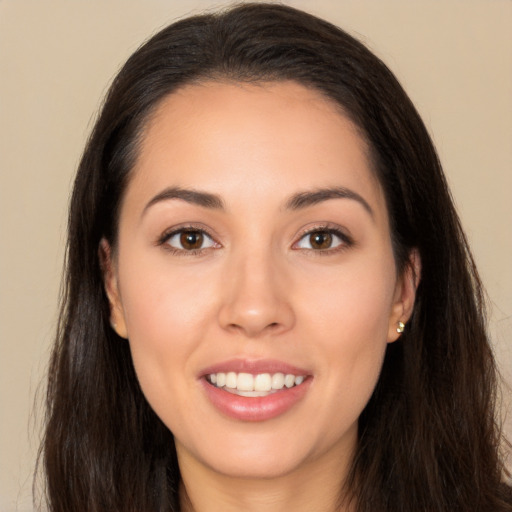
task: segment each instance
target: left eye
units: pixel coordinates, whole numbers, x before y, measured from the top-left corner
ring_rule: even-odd
[[[344,241],[340,235],[328,230],[318,230],[306,234],[297,242],[296,247],[301,249],[324,250],[334,249],[342,245]]]
[[[204,232],[199,230],[192,230],[188,229],[178,231],[172,234],[166,241],[167,244],[176,249],[187,251],[199,250],[214,247],[215,243],[213,239]]]

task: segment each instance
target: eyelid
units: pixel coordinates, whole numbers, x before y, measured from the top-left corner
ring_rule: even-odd
[[[155,245],[164,246],[168,250],[175,253],[179,253],[189,255],[200,253],[208,250],[212,248],[218,248],[222,247],[215,236],[202,224],[187,223],[180,225],[174,226],[165,230],[158,238]],[[172,237],[185,231],[199,232],[213,241],[213,247],[202,248],[189,250],[176,248],[166,243],[172,238]]]
[[[155,244],[163,246],[168,250],[175,253],[190,255],[201,253],[213,248],[220,248],[223,246],[218,241],[217,237],[211,233],[210,229],[200,223],[184,223],[186,224],[177,225],[167,229],[160,235]],[[354,245],[355,243],[351,235],[346,232],[347,230],[336,224],[329,222],[317,224],[304,228],[295,236],[295,241],[292,245],[292,249],[312,252],[318,254],[331,254],[348,248]],[[209,247],[189,250],[176,248],[168,244],[169,239],[184,231],[196,231],[201,233],[213,241],[213,246]],[[298,243],[305,237],[316,232],[327,232],[339,238],[343,242],[335,247],[326,249],[310,249],[297,247]]]
[[[318,254],[331,254],[348,248],[355,244],[354,239],[339,225],[328,222],[326,223],[316,224],[304,229],[296,236],[296,240],[292,245],[292,249],[308,251]],[[335,247],[327,249],[316,249],[302,248],[298,247],[299,242],[308,236],[317,232],[324,232],[329,233],[339,238],[343,242]]]

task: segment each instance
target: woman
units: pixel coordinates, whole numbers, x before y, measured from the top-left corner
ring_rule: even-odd
[[[495,369],[485,329],[481,286],[432,143],[414,107],[389,70],[359,42],[328,23],[286,6],[245,4],[222,13],[185,19],[159,32],[129,59],[112,86],[81,161],[71,201],[65,295],[50,372],[46,434],[42,450],[51,511],[195,511],[212,510],[419,511],[510,510],[510,489],[504,485],[494,405]]]

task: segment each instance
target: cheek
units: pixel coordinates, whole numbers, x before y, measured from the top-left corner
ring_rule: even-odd
[[[360,340],[365,338],[368,344],[373,342],[380,343],[386,340],[388,323],[393,301],[395,282],[394,270],[390,272],[388,268],[395,269],[392,258],[373,259],[365,258],[339,269],[310,273],[311,278],[304,281],[303,286],[297,290],[297,303],[300,307],[300,296],[305,302],[304,315],[308,315],[311,321],[327,334],[329,339],[335,338]]]
[[[153,259],[144,262],[142,258],[137,260],[135,254],[135,261],[126,258],[124,268],[128,271],[123,274],[120,266],[120,275],[122,300],[132,357],[140,383],[147,397],[156,397],[170,387],[178,376],[186,372],[193,361],[192,355],[205,337],[212,315],[210,310],[214,295],[212,280],[202,276],[199,271],[185,272],[170,264],[165,256]],[[127,272],[136,268],[136,272]]]
[[[308,333],[306,338],[317,341],[309,346],[321,360],[326,361],[319,376],[327,386],[331,395],[338,401],[344,410],[351,409],[357,416],[364,407],[372,393],[379,376],[387,343],[388,324],[394,293],[394,273],[390,273],[381,262],[350,267],[350,272],[341,272],[331,275],[330,279],[316,279],[324,285],[320,287],[311,283],[308,294],[300,291],[301,295],[308,297],[308,303],[301,316],[309,320],[303,324]]]
[[[176,342],[181,341],[183,332],[187,332],[189,336],[200,329],[200,319],[204,318],[205,311],[214,293],[212,275],[216,270],[199,265],[178,264],[163,249],[150,253],[125,250],[127,256],[120,263],[120,277],[122,302],[130,338],[160,340],[167,346],[172,339],[164,339],[170,336]]]

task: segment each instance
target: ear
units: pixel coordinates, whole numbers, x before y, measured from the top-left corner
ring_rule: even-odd
[[[118,284],[117,273],[115,265],[115,259],[110,245],[106,239],[102,237],[98,250],[98,254],[103,276],[104,287],[110,304],[110,323],[113,330],[121,337],[127,339],[128,337],[124,312],[119,291]]]
[[[389,320],[387,343],[395,342],[400,336],[403,330],[403,326],[400,323],[406,324],[413,312],[417,288],[419,284],[421,276],[421,261],[419,253],[417,249],[413,249],[410,253],[408,261],[402,275],[398,277],[395,289],[395,294]]]

